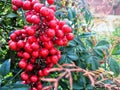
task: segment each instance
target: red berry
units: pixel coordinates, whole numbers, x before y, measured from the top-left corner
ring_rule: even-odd
[[[19,10],[18,9],[18,7],[14,5],[12,5],[12,9],[15,11]]]
[[[39,51],[33,51],[32,53],[32,57],[35,58],[39,57]]]
[[[14,33],[13,32],[10,36],[10,39],[14,41],[16,40],[17,35]]]
[[[40,22],[40,20],[38,16],[34,15],[32,15],[31,19],[32,23],[37,24],[41,23]]]
[[[48,36],[42,35],[41,37],[40,35],[40,39],[42,42],[46,42],[50,41],[50,38]]]
[[[22,7],[23,3],[22,0],[12,0],[12,4],[13,4],[18,7]]]
[[[48,7],[54,11],[56,11],[56,6],[55,5],[51,5]]]
[[[32,43],[37,41],[37,38],[34,36],[29,36],[27,42]]]
[[[35,60],[37,59],[33,58],[29,61],[33,64],[37,61]]]
[[[64,34],[62,30],[56,30],[56,37],[61,38],[65,37],[64,36]]]
[[[38,83],[37,88],[38,90],[42,90],[42,84],[40,83]]]
[[[50,49],[49,52],[51,55],[57,54],[55,53],[57,52],[56,47],[55,49],[54,47]]]
[[[22,52],[18,52],[17,55],[19,57],[23,57],[23,52],[21,51]]]
[[[49,42],[44,42],[44,46],[46,49],[50,49],[54,46],[52,41],[47,41]]]
[[[46,32],[47,36],[50,37],[54,37],[55,35],[55,30],[53,29],[48,29]]]
[[[49,23],[49,27],[55,29],[57,25],[57,21],[55,20],[51,20]]]
[[[31,19],[32,15],[27,15],[26,17],[26,21],[30,23],[32,23],[32,20]]]
[[[23,53],[23,58],[27,60],[28,59],[30,58],[30,54],[26,52]]]
[[[22,60],[18,63],[18,65],[21,69],[25,69],[27,65],[27,62]]]
[[[63,46],[67,46],[68,42],[68,40],[65,36],[62,40],[63,42]]]
[[[57,38],[56,43],[58,46],[63,46],[63,42],[64,43],[62,39],[58,39]]]
[[[68,25],[64,25],[62,28],[62,30],[64,33],[68,33],[72,32],[71,26],[70,28]]]
[[[47,0],[48,4],[54,4],[54,0]]]
[[[35,3],[33,7],[33,8],[36,12],[40,12],[40,10],[43,6],[43,4],[37,3]]]
[[[30,44],[28,43],[27,42],[24,48],[26,52],[31,53],[33,51]]]
[[[26,79],[27,81],[29,77],[27,73],[23,72],[22,74],[21,72],[21,78],[26,81]]]
[[[23,40],[19,40],[17,43],[17,47],[22,48],[25,46],[25,42]]]
[[[67,39],[69,40],[73,40],[74,38],[74,34],[72,33],[68,33],[66,36]]]
[[[30,77],[31,82],[35,82],[34,83],[38,81],[38,77],[35,75],[34,75]]]
[[[30,10],[31,8],[31,2],[29,1],[24,1],[23,4],[23,9],[26,10]]]
[[[43,72],[44,71],[40,70],[39,69],[38,74],[41,78],[42,77],[44,76]]]
[[[32,71],[33,69],[33,65],[32,64],[28,64],[26,68],[26,71]]]
[[[46,17],[47,16],[49,15],[49,9],[46,7],[42,7],[40,10],[40,14],[41,14]]]
[[[39,44],[38,44],[34,42],[34,43],[31,44],[31,48],[34,50],[38,50],[39,48]]]
[[[50,69],[47,68],[43,69],[43,72],[44,76],[48,76],[49,72],[49,70]]]
[[[31,36],[35,34],[35,29],[31,28],[32,27],[28,27],[26,28],[27,34]]]
[[[59,28],[62,29],[62,27],[67,23],[64,21],[59,21]]]
[[[59,60],[57,55],[53,55],[51,58],[51,62],[54,64],[58,63],[58,59]]]
[[[17,50],[17,43],[12,41],[9,45],[10,49],[13,50]]]
[[[29,90],[39,90],[37,88],[33,87]]]
[[[43,47],[40,51],[40,56],[44,57],[48,56],[49,53],[48,49],[44,48]]]

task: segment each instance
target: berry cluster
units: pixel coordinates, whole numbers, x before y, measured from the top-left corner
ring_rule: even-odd
[[[25,84],[29,84],[31,86],[31,90],[42,90],[42,85],[40,81],[40,78],[44,76],[48,76],[49,72],[49,69],[53,67],[59,61],[61,57],[61,52],[56,48],[59,46],[65,46],[67,45],[69,40],[73,40],[74,36],[72,32],[72,29],[63,21],[59,21],[55,16],[56,7],[54,5],[50,5],[54,3],[54,0],[47,0],[47,2],[49,5],[50,6],[45,6],[45,4],[40,3],[39,0],[28,0],[24,1],[20,0],[12,0],[13,8],[15,11],[19,8],[21,8],[24,10],[26,10],[25,17],[26,15],[26,21],[32,26],[24,26],[24,28],[20,30],[16,30],[15,32],[10,35],[10,39],[9,44],[10,49],[16,51],[18,56],[20,59],[19,63],[18,64],[21,69],[23,69],[23,72],[21,73],[21,77]]]

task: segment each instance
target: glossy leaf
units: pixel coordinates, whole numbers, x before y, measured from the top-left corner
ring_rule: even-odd
[[[10,60],[7,60],[1,65],[0,70],[0,75],[4,76],[8,74],[10,70]]]

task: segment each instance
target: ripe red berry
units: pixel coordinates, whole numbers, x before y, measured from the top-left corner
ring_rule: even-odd
[[[44,16],[45,17],[49,15],[49,9],[46,7],[42,7],[40,10],[40,14]]]
[[[54,11],[56,11],[56,6],[55,5],[51,5],[48,7]]]
[[[17,47],[22,48],[25,46],[25,42],[23,40],[19,40],[17,43]]]
[[[37,59],[33,58],[29,61],[33,64],[37,61],[35,60]]]
[[[40,70],[39,69],[38,74],[41,78],[42,77],[44,76],[43,72],[44,71]]]
[[[31,48],[34,50],[38,50],[39,48],[39,44],[38,44],[34,42],[34,43],[31,44]]]
[[[64,36],[64,34],[62,30],[56,30],[56,37],[61,38],[65,37]]]
[[[31,8],[31,2],[29,1],[24,1],[23,4],[23,9],[26,10],[30,10]]]
[[[51,55],[57,54],[55,53],[57,52],[56,47],[55,49],[54,47],[50,49],[49,52]]]
[[[36,12],[40,12],[40,10],[43,6],[43,4],[37,3],[35,3],[33,7],[33,8]]]
[[[28,27],[26,28],[27,34],[31,36],[35,34],[35,29],[31,28],[32,27]]]
[[[27,60],[28,59],[30,58],[30,54],[26,52],[23,53],[23,58]]]
[[[44,76],[48,76],[49,72],[49,70],[50,69],[47,68],[43,69],[43,72]]]
[[[34,36],[29,36],[27,42],[32,43],[37,41],[37,38]]]
[[[40,56],[43,57],[47,57],[49,53],[48,49],[44,48],[43,47],[40,51]]]
[[[46,32],[47,36],[50,37],[54,37],[55,35],[55,30],[53,29],[48,29]]]
[[[48,4],[54,4],[54,0],[47,0]]]
[[[55,20],[51,20],[49,23],[49,27],[55,29],[57,25],[57,21]]]
[[[42,83],[38,83],[37,85],[37,89],[40,90],[42,90]]]
[[[62,28],[62,30],[64,33],[68,33],[72,32],[71,26],[70,28],[68,25],[64,25]]]
[[[32,57],[35,58],[39,57],[39,51],[37,50],[38,51],[33,51],[32,53]]]
[[[34,75],[30,77],[31,82],[35,82],[34,83],[38,81],[38,77],[35,75]]]
[[[67,39],[69,40],[73,40],[74,38],[74,34],[72,33],[68,33],[66,36]]]
[[[14,41],[16,40],[17,35],[14,33],[13,32],[10,36],[10,39]]]
[[[18,65],[21,69],[25,69],[27,65],[27,62],[22,60],[18,63]]]
[[[26,43],[24,48],[26,52],[31,53],[33,51],[30,44],[28,43]]]
[[[17,50],[17,43],[12,41],[9,45],[10,49],[13,50]]]
[[[32,64],[28,64],[26,67],[26,71],[32,71],[33,69],[33,65]]]
[[[12,9],[15,11],[19,10],[18,9],[18,7],[14,5],[12,5]]]
[[[64,21],[59,21],[59,28],[62,29],[62,27],[67,23]]]
[[[29,90],[40,90],[38,89],[34,87],[33,87]]]
[[[51,62],[54,64],[58,63],[58,59],[59,60],[57,55],[53,55],[51,58]]]
[[[23,72],[22,74],[21,72],[21,78],[26,81],[26,79],[27,81],[29,77],[27,73]]]
[[[31,22],[35,24],[39,24],[40,22],[40,20],[38,16],[34,15],[32,15],[31,20]]]
[[[22,0],[12,0],[12,4],[13,4],[19,8],[20,6],[21,8],[23,4]]]
[[[26,17],[26,21],[30,23],[32,23],[32,20],[31,19],[32,15],[27,15]]]
[[[54,46],[52,41],[47,41],[49,42],[44,42],[44,46],[46,49],[50,49]]]

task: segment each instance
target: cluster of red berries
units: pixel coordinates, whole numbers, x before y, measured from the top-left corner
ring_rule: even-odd
[[[31,89],[29,90],[42,90],[42,85],[40,81],[40,78],[44,76],[48,76],[50,68],[51,68],[59,61],[61,57],[61,52],[56,48],[59,46],[65,46],[67,45],[69,40],[73,40],[74,36],[72,32],[72,29],[63,21],[59,21],[55,16],[56,7],[54,5],[50,5],[54,3],[54,0],[47,0],[48,6],[46,6],[43,4],[38,1],[40,0],[28,0],[24,1],[20,0],[12,0],[13,8],[13,10],[17,10],[19,8],[23,8],[21,9],[26,10],[25,17],[26,15],[26,21],[32,25],[30,26],[24,26],[24,28],[20,30],[16,30],[15,32],[10,35],[10,39],[9,44],[10,49],[16,51],[18,56],[20,59],[19,63],[18,64],[21,69],[23,69],[23,72],[21,73],[21,77],[25,84],[29,84],[31,87]]]

